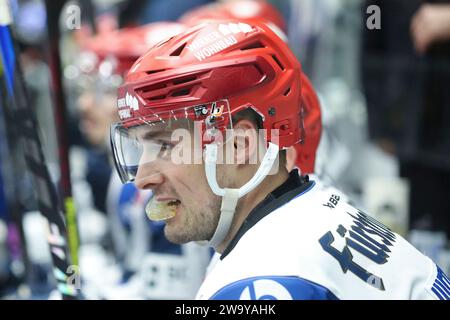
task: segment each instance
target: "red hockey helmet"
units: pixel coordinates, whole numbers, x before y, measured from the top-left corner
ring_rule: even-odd
[[[303,142],[295,145],[296,152],[297,154],[296,165],[304,174],[313,173],[315,165],[316,153],[320,140],[322,131],[321,110],[320,103],[316,93],[310,81],[306,75],[302,72],[301,84],[302,82],[301,97],[301,101],[303,116],[305,135]]]
[[[127,76],[124,85],[118,89],[118,101],[119,115],[122,121],[113,128],[112,143],[120,175],[123,181],[133,180],[139,164],[142,148],[136,148],[133,157],[126,159],[124,149],[130,150],[131,145],[139,146],[137,141],[124,145],[127,140],[127,129],[144,124],[161,123],[161,121],[187,119],[194,121],[203,121],[203,131],[223,130],[231,125],[231,116],[244,109],[250,108],[260,115],[267,142],[275,142],[279,148],[291,147],[301,140],[301,115],[299,103],[301,91],[300,77],[301,73],[300,64],[288,47],[272,30],[263,23],[248,24],[233,20],[207,22],[192,28],[152,48],[134,64]],[[271,135],[272,130],[278,130],[277,141]]]

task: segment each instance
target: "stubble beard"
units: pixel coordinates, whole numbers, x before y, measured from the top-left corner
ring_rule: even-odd
[[[172,225],[170,222],[165,226],[164,230],[166,238],[171,242],[177,244],[182,244],[194,241],[209,241],[213,236],[217,227],[221,213],[222,197],[212,193],[208,185],[209,193],[210,193],[207,198],[197,202],[191,201],[185,204],[182,203],[182,217],[177,223]],[[235,188],[229,176],[225,171],[218,168],[217,175],[217,180],[220,186],[234,187]]]
[[[221,197],[214,195],[213,194],[206,204],[204,203],[196,203],[195,205],[188,207],[182,204],[180,209],[182,215],[176,224],[169,221],[164,228],[165,235],[168,241],[177,244],[182,244],[194,241],[199,241],[210,240],[214,234],[219,220],[221,203]]]

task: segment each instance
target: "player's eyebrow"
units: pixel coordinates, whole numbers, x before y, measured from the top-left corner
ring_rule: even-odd
[[[142,135],[142,139],[149,140],[157,138],[162,137],[170,136],[169,132],[161,130],[162,131],[149,131],[145,133]]]
[[[171,134],[172,133],[164,130],[159,130],[157,131],[149,131],[141,135],[141,139],[146,140],[151,140],[160,137],[170,137]]]

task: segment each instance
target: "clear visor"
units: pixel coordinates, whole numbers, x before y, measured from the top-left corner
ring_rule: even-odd
[[[177,165],[202,163],[203,155],[203,144],[208,143],[222,144],[226,141],[227,130],[232,126],[228,100],[221,100],[215,102],[178,109],[129,120],[111,125],[111,146],[117,171],[123,183],[134,181],[138,175],[143,178],[172,169]]]

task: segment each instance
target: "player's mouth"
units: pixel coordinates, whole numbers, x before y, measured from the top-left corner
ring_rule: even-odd
[[[168,199],[152,197],[146,206],[145,210],[147,215],[150,220],[157,221],[165,221],[175,217],[178,211],[181,204],[181,201],[177,199]]]

